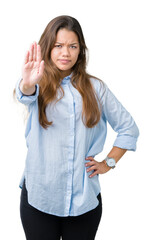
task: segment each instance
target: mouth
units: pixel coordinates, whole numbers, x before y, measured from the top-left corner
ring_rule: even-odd
[[[67,64],[71,62],[71,60],[65,59],[59,59],[58,61],[62,64]]]

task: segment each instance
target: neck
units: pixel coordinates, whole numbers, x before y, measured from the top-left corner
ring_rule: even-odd
[[[61,71],[61,74],[62,78],[66,78],[65,77],[70,75],[71,74],[71,70],[66,70],[68,71]]]

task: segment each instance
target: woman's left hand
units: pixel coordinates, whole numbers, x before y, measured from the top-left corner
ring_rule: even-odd
[[[93,170],[95,171],[90,175],[89,176],[90,178],[93,177],[98,174],[103,174],[109,171],[111,168],[107,166],[106,162],[105,161],[104,159],[102,162],[97,162],[96,159],[95,161],[93,157],[88,157],[85,159],[89,161],[90,159],[90,162],[88,162],[84,165],[89,168],[87,168],[87,172],[89,172]]]

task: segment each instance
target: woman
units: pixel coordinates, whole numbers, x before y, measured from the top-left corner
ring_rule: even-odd
[[[132,117],[115,97],[104,82],[86,73],[86,51],[87,49],[81,27],[77,20],[69,16],[60,16],[50,21],[42,35],[38,45],[35,41],[30,47],[26,54],[22,72],[22,77],[18,82],[16,86],[16,94],[19,101],[28,106],[29,116],[25,134],[28,151],[27,152],[25,169],[21,180],[20,187],[22,188],[20,210],[22,223],[27,240],[59,240],[61,236],[63,240],[94,240],[99,225],[102,213],[102,205],[99,180],[99,174],[103,174],[114,168],[119,160],[127,150],[136,150],[136,142],[139,134],[138,129]],[[114,143],[113,147],[104,160],[98,162],[93,158],[102,151],[106,137],[107,121],[118,134]]]

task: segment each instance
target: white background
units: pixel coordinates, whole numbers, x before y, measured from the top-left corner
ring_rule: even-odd
[[[152,240],[153,204],[152,184],[153,158],[152,150],[153,144],[153,131],[152,96],[153,88],[151,84],[153,77],[153,12],[152,1],[146,0],[113,0],[75,1],[65,0],[49,1],[45,0],[41,1],[20,0],[8,1],[7,0],[0,5],[0,69],[1,75],[0,84],[1,88],[0,95],[0,132],[1,146],[0,151],[1,155],[0,164],[0,212],[1,224],[0,239],[9,239],[24,240],[25,238],[20,219],[19,211],[20,193],[18,186],[24,166],[26,153],[26,146],[24,136],[25,125],[24,120],[24,108],[21,104],[15,103],[12,97],[12,92],[17,80],[21,75],[21,69],[24,56],[31,42],[38,41],[44,29],[50,20],[55,17],[63,14],[70,15],[78,19],[83,29],[87,45],[89,49],[89,58],[88,71],[92,74],[100,78],[105,82],[134,118],[140,130],[140,134],[136,152],[128,152],[118,163],[116,169],[111,171],[104,175],[100,175],[101,189],[103,201],[103,213],[100,225],[97,233],[96,240],[108,240],[112,239],[125,240],[143,239]],[[106,155],[110,150],[117,134],[109,127],[107,139],[105,146],[104,151],[95,158],[102,161]]]

